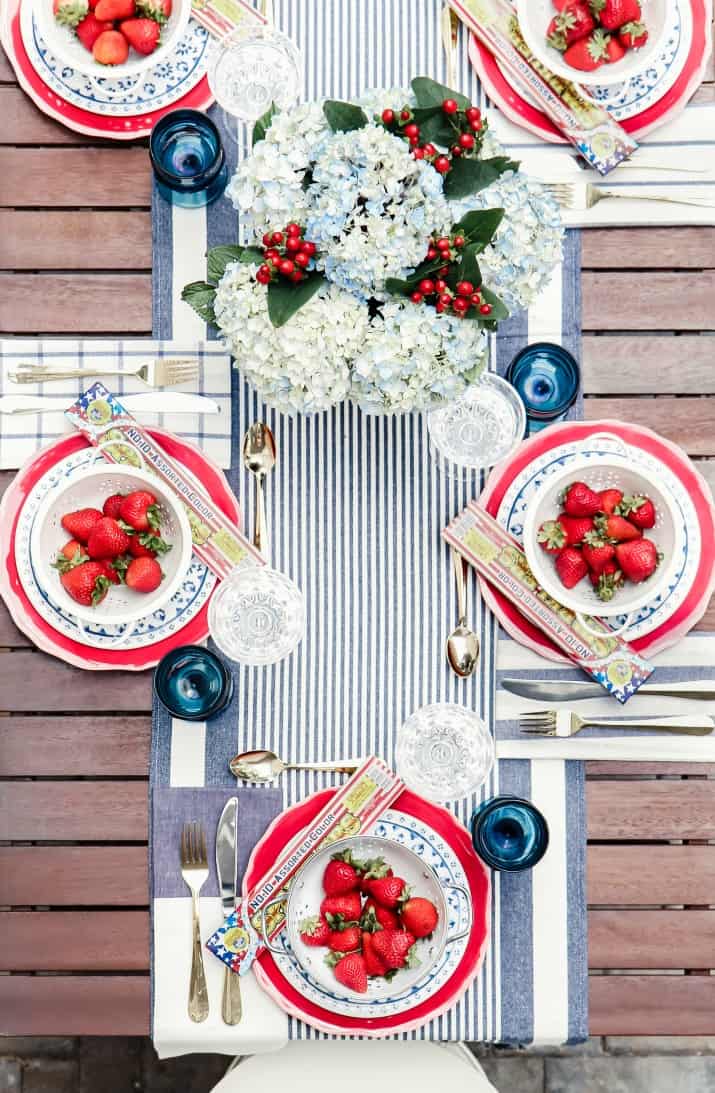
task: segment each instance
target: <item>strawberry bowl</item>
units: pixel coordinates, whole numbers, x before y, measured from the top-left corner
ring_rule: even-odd
[[[354,1007],[374,1003],[389,1005],[402,1001],[408,1009],[415,989],[429,980],[448,947],[467,936],[471,932],[472,917],[469,893],[459,884],[442,884],[433,869],[412,850],[393,839],[374,836],[354,836],[331,843],[312,855],[296,875],[290,887],[285,912],[286,925],[278,945],[268,937],[271,907],[283,902],[285,896],[266,905],[262,915],[264,942],[272,954],[284,960],[287,954],[299,968],[310,989],[317,989],[335,1011],[350,1015]],[[390,980],[380,977],[368,979],[367,992],[358,992],[338,981],[326,959],[328,948],[306,944],[302,937],[306,921],[316,916],[325,897],[323,879],[327,865],[335,855],[349,850],[356,861],[383,860],[410,888],[412,896],[419,896],[432,902],[437,911],[438,921],[431,934],[415,941],[410,966],[401,967]],[[458,915],[454,909],[458,903],[460,908]]]
[[[101,461],[62,478],[48,492],[37,511],[30,534],[29,553],[34,576],[43,594],[65,614],[75,619],[81,629],[83,622],[103,626],[125,626],[118,636],[118,642],[126,640],[142,619],[166,605],[176,592],[188,572],[192,555],[192,536],[186,512],[176,497],[147,471],[133,467],[105,462],[100,456]],[[101,508],[106,499],[116,493],[125,494],[145,489],[156,497],[161,521],[161,536],[171,548],[158,559],[164,576],[154,592],[141,593],[121,584],[112,585],[104,599],[95,606],[85,606],[75,601],[63,588],[58,571],[53,565],[61,549],[71,537],[60,522],[65,514],[84,508]]]
[[[570,460],[566,466],[559,460],[545,469],[525,511],[523,526],[523,546],[529,566],[539,585],[558,602],[576,613],[582,626],[591,631],[583,616],[608,618],[627,616],[616,633],[626,633],[633,617],[646,604],[668,595],[676,571],[686,553],[694,548],[688,541],[687,530],[670,490],[657,475],[638,465],[629,454],[628,446],[615,436],[603,433],[603,438],[616,443],[619,453],[590,454],[586,457]],[[655,572],[640,583],[625,582],[607,602],[601,599],[588,577],[584,577],[572,588],[566,588],[557,575],[554,557],[538,541],[539,530],[545,522],[556,520],[562,508],[561,498],[567,487],[580,480],[597,492],[616,488],[627,496],[646,496],[653,502],[656,523],[642,534],[654,542],[661,557]]]

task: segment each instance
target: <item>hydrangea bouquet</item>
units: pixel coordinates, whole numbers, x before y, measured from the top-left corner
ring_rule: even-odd
[[[309,413],[324,410],[347,398],[369,411],[386,413],[430,409],[460,395],[485,368],[489,333],[514,309],[528,306],[549,278],[561,254],[562,229],[557,206],[545,188],[519,171],[519,164],[506,157],[478,109],[463,96],[427,78],[416,77],[411,89],[374,93],[355,104],[328,100],[278,112],[272,109],[254,127],[252,152],[239,166],[227,191],[240,215],[246,244],[215,247],[208,252],[207,280],[186,285],[182,296],[203,319],[216,325],[241,370],[266,401],[283,411]]]

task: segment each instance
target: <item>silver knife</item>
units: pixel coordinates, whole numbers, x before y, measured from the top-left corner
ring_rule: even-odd
[[[236,909],[237,839],[238,798],[233,796],[227,801],[218,823],[216,838],[216,863],[219,887],[224,917],[228,918]],[[225,967],[222,1007],[222,1016],[225,1023],[235,1025],[241,1021],[242,1009],[239,975]]]
[[[555,681],[551,682],[519,679],[502,679],[501,684],[502,688],[522,698],[554,702],[603,697],[606,692],[601,685],[597,683],[570,681]],[[703,681],[703,685],[695,687],[686,682],[654,684],[643,684],[634,694],[646,694],[664,697],[684,698],[715,701],[715,681]]]
[[[132,413],[170,413],[203,415],[220,413],[220,407],[217,402],[204,396],[191,393],[164,390],[117,396],[123,406]],[[71,395],[59,398],[54,397],[18,394],[11,394],[0,397],[0,414],[64,413],[73,400]]]

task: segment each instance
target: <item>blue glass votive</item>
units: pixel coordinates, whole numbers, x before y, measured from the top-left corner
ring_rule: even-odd
[[[549,834],[545,818],[529,801],[504,794],[491,799],[475,811],[472,820],[472,839],[476,854],[493,869],[505,871],[518,871],[533,867],[543,856],[548,846]]]
[[[173,716],[186,720],[204,721],[216,716],[230,703],[233,692],[233,678],[231,673],[217,656],[202,646],[188,645],[176,648],[162,658],[156,669],[154,677],[154,687],[156,695]]]
[[[525,405],[530,433],[537,432],[549,424],[564,417],[577,398],[580,380],[580,369],[574,357],[561,346],[541,341],[528,346],[518,353],[509,366],[505,377],[517,390]]]
[[[218,129],[211,119],[201,112],[188,109],[181,109],[166,114],[154,126],[150,139],[150,156],[159,191],[166,200],[183,207],[203,207],[222,195],[228,180],[228,174]]]

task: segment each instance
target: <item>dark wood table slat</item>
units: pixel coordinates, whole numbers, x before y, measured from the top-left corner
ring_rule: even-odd
[[[91,207],[102,208],[148,206],[150,202],[151,173],[146,149],[132,145],[121,147],[85,148],[7,148],[2,151],[3,169],[0,178],[0,206],[33,207]],[[31,179],[42,180],[41,184],[31,184]]]
[[[645,331],[712,330],[715,326],[712,302],[715,297],[715,269],[696,272],[681,271],[669,272],[585,271],[582,276],[582,314],[584,331],[613,330],[617,331],[636,330]]]
[[[151,709],[151,675],[145,672],[139,673],[110,671],[99,674],[70,666],[58,659],[34,650],[18,650],[0,655],[0,690],[5,711],[24,713],[88,711],[105,712],[142,711]],[[28,681],[41,681],[41,687],[28,687]]]
[[[40,211],[0,209],[0,260],[3,268],[21,270],[118,270],[122,269],[151,270],[151,221],[149,211],[97,211],[45,210]]]
[[[16,716],[0,720],[0,769],[6,777],[31,776],[79,777],[88,776],[130,776],[147,777],[151,720],[148,715],[130,716],[97,714],[90,716]]]
[[[150,1030],[150,981],[147,975],[41,976],[14,975],[0,977],[0,1035],[9,1036],[31,1034],[45,1036],[147,1036]]]
[[[655,398],[586,398],[584,405],[584,415],[587,420],[597,420],[607,418],[623,420],[651,428],[682,447],[692,456],[715,456],[715,399],[692,397],[677,398],[667,396]],[[715,294],[715,281],[712,288]]]
[[[3,942],[0,952],[0,971],[131,971],[147,972],[149,967],[149,915],[146,911],[38,912],[0,912],[0,926]]]
[[[87,137],[70,130],[45,114],[28,98],[19,86],[0,86],[0,116],[4,122],[0,139],[3,145],[29,145],[33,144],[56,145],[74,145],[87,143]]]
[[[53,273],[39,274],[0,274],[0,333],[37,334],[70,334],[80,338],[83,334],[151,335],[151,276],[147,274],[94,274],[90,275]]]
[[[587,851],[587,896],[589,904],[610,907],[681,905],[706,906],[715,903],[715,846],[683,845],[596,845],[590,844]],[[620,790],[620,799],[625,801],[637,783],[620,783],[610,783]],[[590,783],[588,798],[596,783]]]
[[[148,855],[146,846],[17,846],[0,848],[0,905],[7,907],[50,906],[142,907],[148,905]]]
[[[588,802],[588,829],[590,838],[608,840],[715,838],[715,781],[690,780],[684,781],[633,782],[629,785],[627,795],[619,782],[595,782],[589,785]]]
[[[581,259],[583,269],[603,269],[610,270],[622,268],[681,269],[715,268],[715,227],[694,226],[690,227],[652,227],[623,228],[611,227],[591,230],[582,232]]]
[[[588,951],[590,967],[596,969],[697,969],[711,966],[713,959],[713,939],[715,935],[715,910],[619,910],[593,910],[589,912]]]
[[[144,841],[148,836],[147,807],[148,786],[144,781],[129,782],[121,781],[55,781],[49,782],[21,780],[4,784],[0,812],[0,840],[116,842]]]
[[[715,1034],[715,976],[596,975],[591,977],[589,983],[589,1029],[592,1036],[606,1035],[633,1036],[645,1035],[680,1036],[711,1035]]]

